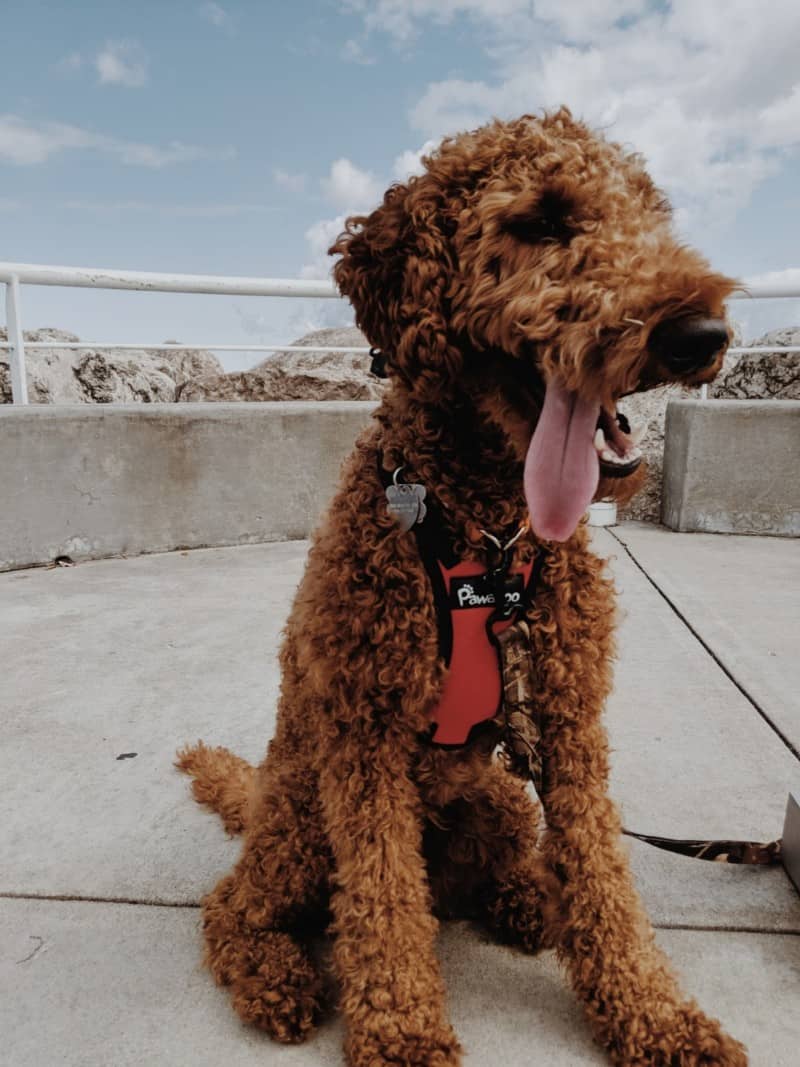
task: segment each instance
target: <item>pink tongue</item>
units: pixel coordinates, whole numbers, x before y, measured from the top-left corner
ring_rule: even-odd
[[[545,540],[565,541],[571,536],[591,501],[599,481],[599,461],[593,441],[600,411],[598,402],[585,400],[556,381],[551,381],[547,387],[543,408],[529,447],[524,467],[524,487],[533,531]]]

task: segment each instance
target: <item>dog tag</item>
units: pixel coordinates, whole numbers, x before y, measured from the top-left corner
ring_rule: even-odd
[[[415,523],[421,523],[425,517],[427,510],[424,501],[426,494],[426,488],[420,483],[399,483],[395,481],[392,485],[388,486],[385,491],[389,513],[395,518],[403,532],[409,531]]]

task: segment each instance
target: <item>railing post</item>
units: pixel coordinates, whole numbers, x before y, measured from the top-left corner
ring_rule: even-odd
[[[12,398],[14,404],[28,404],[25,350],[20,315],[19,282],[17,275],[12,275],[6,283],[6,315],[9,349]]]

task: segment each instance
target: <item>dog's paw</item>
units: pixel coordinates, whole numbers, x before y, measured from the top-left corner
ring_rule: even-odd
[[[272,1039],[282,1043],[295,1044],[303,1042],[313,1031],[321,1013],[322,1006],[320,997],[316,991],[309,986],[291,988],[266,985],[259,976],[238,980],[232,987],[232,1001],[235,1011],[244,1022],[266,1032]]]
[[[544,949],[554,947],[555,917],[558,911],[562,889],[560,882],[538,857],[524,854],[516,864],[502,879],[496,877],[484,891],[480,899],[482,923],[495,940],[533,955]]]
[[[347,1062],[352,1067],[461,1067],[461,1050],[454,1033],[450,1027],[424,1029],[425,1033],[402,1033],[390,1021],[381,1034],[370,1032],[351,1032],[346,1043]]]
[[[298,1043],[306,1039],[315,1027],[323,1008],[323,989],[321,979],[306,953],[287,933],[267,932],[250,944],[246,956],[240,957],[240,968],[228,977],[234,1009],[243,1021],[268,1033],[274,1040],[284,1043]]]
[[[745,1046],[724,1032],[718,1021],[706,1016],[692,1005],[685,1009],[678,1027],[679,1039],[668,1052],[668,1056],[663,1062],[670,1067],[747,1067],[748,1057]]]
[[[663,1032],[648,1036],[632,1027],[629,1031],[623,1048],[617,1048],[612,1056],[613,1062],[623,1067],[723,1067],[747,1067],[749,1061],[745,1047],[723,1031],[718,1021],[706,1016],[691,1004],[684,1007]]]
[[[516,948],[532,956],[547,947],[540,895],[533,889],[528,889],[524,892],[516,891],[499,894],[487,902],[482,918],[482,924],[495,941]]]

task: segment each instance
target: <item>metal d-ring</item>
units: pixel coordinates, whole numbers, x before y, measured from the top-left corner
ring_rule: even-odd
[[[529,528],[529,523],[526,519],[521,525],[513,537],[504,545],[500,541],[494,534],[482,528],[480,530],[481,534],[495,545],[501,553],[504,553],[513,546],[522,535]]]

